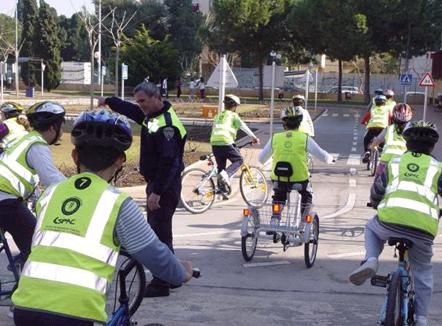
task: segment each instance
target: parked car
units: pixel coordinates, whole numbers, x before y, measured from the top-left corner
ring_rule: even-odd
[[[362,94],[358,87],[352,86],[341,86],[341,94],[349,94],[353,95]],[[338,86],[334,86],[327,91],[328,94],[337,94],[338,90]]]

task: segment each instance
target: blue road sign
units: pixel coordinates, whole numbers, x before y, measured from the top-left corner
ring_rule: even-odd
[[[400,76],[400,81],[401,85],[411,85],[412,83],[412,74],[406,73],[401,73]]]

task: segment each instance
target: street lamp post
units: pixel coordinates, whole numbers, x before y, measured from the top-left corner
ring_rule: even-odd
[[[272,68],[271,87],[271,91],[270,112],[270,129],[269,134],[270,132],[270,137],[272,137],[273,131],[273,125],[274,105],[274,98],[275,80],[276,60],[281,58],[280,54],[272,50],[270,54],[270,55],[272,59]]]

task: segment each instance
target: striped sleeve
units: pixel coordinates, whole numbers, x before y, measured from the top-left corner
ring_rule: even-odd
[[[140,209],[132,198],[129,198],[124,201],[120,210],[116,225],[116,234],[122,247],[130,254],[137,252],[145,247],[157,239],[156,235],[147,222]]]

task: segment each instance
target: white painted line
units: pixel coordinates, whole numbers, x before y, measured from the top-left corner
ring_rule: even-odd
[[[340,115],[338,113],[334,113],[333,112],[332,117],[337,117]]]
[[[358,137],[359,136],[354,136],[353,139],[355,141],[357,141]]]
[[[356,194],[354,193],[350,193],[346,203],[344,207],[333,213],[329,214],[325,216],[321,216],[321,219],[325,219],[332,218],[339,216],[352,210],[354,206],[356,197]]]
[[[349,156],[346,164],[349,165],[359,165],[361,164],[360,155],[358,154],[350,154]]]
[[[357,252],[349,252],[347,253],[331,254],[326,255],[331,258],[341,258],[355,256],[360,256],[365,254],[365,251],[361,251]]]
[[[352,144],[353,146],[357,146],[357,142],[353,142]]]
[[[216,231],[200,233],[196,233],[184,234],[173,235],[174,238],[195,237],[210,235],[224,234],[231,233],[237,233],[239,229],[237,230],[227,230],[227,229],[223,231]]]
[[[350,168],[349,172],[350,170],[350,175],[356,175],[357,173],[357,169],[355,168]]]
[[[349,117],[351,115],[349,114],[343,114],[343,117]]]
[[[322,116],[326,117],[330,114],[327,113],[323,113]]]
[[[349,187],[356,187],[357,184],[356,179],[349,179]]]
[[[355,119],[356,118],[360,117],[360,114],[356,113],[357,114],[354,114]]]
[[[357,150],[357,148],[356,147],[352,147],[351,150],[352,152],[356,152]]]
[[[245,263],[244,262],[243,267],[247,268],[252,267],[262,267],[269,266],[282,265],[286,265],[291,263],[288,261],[273,261],[275,262],[271,262],[253,263]]]

